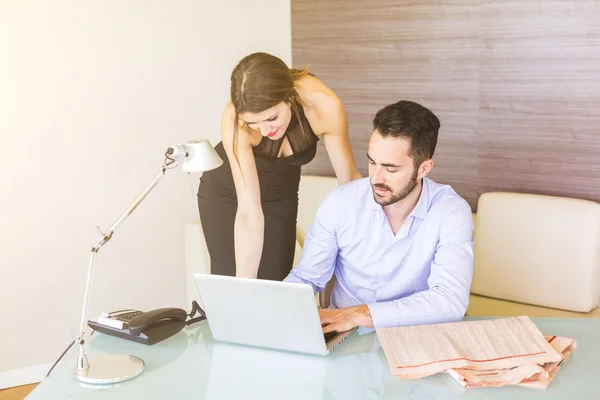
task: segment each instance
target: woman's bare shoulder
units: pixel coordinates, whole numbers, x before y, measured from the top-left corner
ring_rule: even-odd
[[[297,83],[298,87],[298,93],[303,101],[311,105],[320,105],[323,103],[340,100],[336,93],[317,77],[308,74],[298,79]]]
[[[317,135],[325,133],[333,115],[342,115],[344,111],[343,103],[336,93],[318,78],[310,75],[306,75],[298,80],[298,93],[303,104],[305,113]]]

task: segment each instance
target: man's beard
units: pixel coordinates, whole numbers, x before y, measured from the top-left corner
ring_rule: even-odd
[[[411,194],[418,184],[417,179],[418,174],[418,170],[415,168],[414,172],[409,182],[403,189],[396,193],[393,192],[391,188],[385,185],[381,184],[376,184],[372,186],[387,190],[391,193],[391,197],[384,199],[377,196],[373,191],[373,196],[375,201],[382,206],[386,206],[391,205],[406,198],[410,194]]]

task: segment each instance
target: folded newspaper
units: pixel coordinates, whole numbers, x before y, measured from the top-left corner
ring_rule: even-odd
[[[448,373],[464,387],[522,385],[537,388],[546,388],[565,360],[576,347],[576,340],[560,337],[543,335],[527,316],[505,318],[391,328],[378,328],[376,332],[393,374],[397,377],[405,379],[415,379],[443,372]]]

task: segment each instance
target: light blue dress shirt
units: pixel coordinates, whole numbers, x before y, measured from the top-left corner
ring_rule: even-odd
[[[344,308],[364,304],[369,307],[375,328],[447,322],[462,320],[467,308],[473,272],[473,224],[471,208],[450,186],[438,184],[427,178],[423,179],[422,192],[416,206],[395,236],[381,205],[375,202],[369,179],[363,178],[335,188],[320,205],[305,241],[300,261],[284,281],[310,284],[316,293],[324,289],[334,272],[337,280],[331,298],[331,308]]]

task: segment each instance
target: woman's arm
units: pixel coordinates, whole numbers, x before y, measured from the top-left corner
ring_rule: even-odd
[[[234,241],[236,268],[236,276],[253,278],[257,277],[264,241],[264,217],[261,204],[259,183],[256,165],[252,149],[252,136],[243,128],[239,128],[237,143],[237,160],[233,151],[233,133],[235,111],[232,104],[228,104],[222,116],[222,135],[223,143],[231,168],[235,186],[238,202],[234,228]]]
[[[353,155],[348,132],[348,125],[347,116],[343,104],[339,98],[335,95],[322,100],[318,103],[318,112],[322,117],[323,121],[322,126],[324,130],[323,138],[330,160],[335,172],[339,184],[344,184],[363,177],[358,169]]]
[[[300,96],[309,106],[309,110],[306,114],[312,127],[317,135],[322,135],[328,154],[339,184],[344,184],[363,177],[358,169],[351,148],[348,132],[348,124],[347,115],[342,101],[335,93],[316,77],[309,75],[301,78],[299,92]]]

